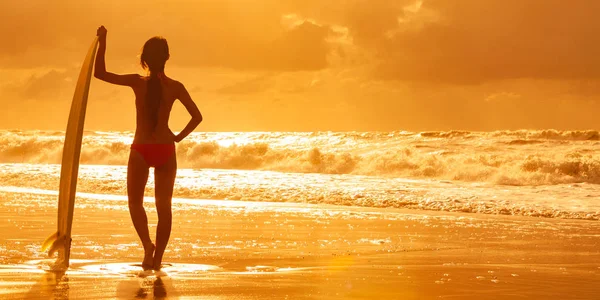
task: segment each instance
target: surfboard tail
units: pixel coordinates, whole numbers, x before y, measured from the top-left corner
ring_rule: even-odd
[[[51,267],[51,271],[67,271],[69,262],[68,255],[70,254],[65,252],[71,249],[66,249],[71,246],[66,244],[67,240],[66,236],[62,235],[61,237],[57,231],[51,235],[43,242],[42,247],[42,251],[48,253],[48,257],[53,257],[54,253],[58,252],[57,260]]]
[[[48,256],[51,257],[52,257],[54,253],[58,251],[59,249],[67,247],[65,245],[65,238],[64,236],[55,240],[52,244],[48,250]]]

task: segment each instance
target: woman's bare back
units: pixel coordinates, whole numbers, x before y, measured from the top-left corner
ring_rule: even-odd
[[[174,103],[180,96],[182,87],[181,83],[168,77],[164,74],[159,77],[162,90],[162,96],[159,103],[158,110],[158,117],[156,127],[152,126],[147,112],[145,111],[147,107],[146,96],[148,88],[149,77],[144,77],[140,76],[140,83],[132,87],[135,93],[136,119],[136,129],[133,144],[166,144],[173,143],[175,136],[168,126],[170,113]]]

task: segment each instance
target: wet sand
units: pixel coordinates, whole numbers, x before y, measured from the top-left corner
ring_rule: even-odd
[[[361,208],[337,206],[225,201],[203,201],[193,205],[184,200],[175,200],[173,230],[165,258],[165,273],[140,278],[142,249],[130,221],[126,203],[120,197],[82,198],[77,201],[74,224],[71,268],[64,274],[45,271],[50,261],[40,251],[41,242],[55,230],[55,195],[0,192],[0,299],[130,299],[134,298],[161,299],[503,299],[596,299],[600,290],[600,222],[390,209]],[[150,223],[155,225],[156,217],[152,203],[147,203]]]

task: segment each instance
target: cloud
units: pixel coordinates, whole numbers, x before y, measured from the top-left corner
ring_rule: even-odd
[[[512,101],[520,99],[522,96],[518,94],[511,92],[498,92],[500,93],[495,93],[487,96],[484,100],[486,102],[501,102]]]
[[[233,37],[221,39],[202,46],[198,49],[187,48],[181,50],[180,54],[187,58],[191,64],[208,67],[226,67],[241,70],[255,71],[257,70],[290,71],[319,70],[327,67],[327,56],[330,50],[326,40],[330,32],[327,27],[308,22],[303,23],[283,32],[273,40],[265,41],[246,41],[242,44],[245,39]]]
[[[288,73],[282,72],[271,72],[264,74],[253,75],[248,78],[248,76],[241,80],[231,79],[234,83],[229,83],[215,90],[215,94],[226,95],[260,95],[264,96],[269,95],[275,97],[284,95],[289,96],[295,94],[301,94],[305,95],[310,92],[314,91],[323,92],[319,89],[323,84],[321,77],[326,75],[328,79],[339,80],[339,77],[330,74],[326,71],[313,72],[309,71],[299,72]]]
[[[141,46],[150,36],[161,35],[168,39],[171,49],[168,74],[185,83],[190,92],[210,121],[202,125],[211,130],[405,130],[536,128],[552,127],[571,128],[593,127],[597,122],[594,112],[600,104],[600,44],[596,37],[600,21],[595,15],[600,9],[600,0],[455,0],[264,0],[259,2],[244,0],[139,0],[121,1],[37,0],[25,1],[0,1],[0,33],[4,38],[0,50],[0,88],[5,102],[26,112],[36,102],[39,114],[31,124],[51,124],[55,121],[45,119],[49,109],[66,114],[73,90],[69,77],[74,79],[98,26],[103,23],[109,30],[107,58],[107,69],[118,73],[142,72],[137,61]],[[94,81],[89,103],[99,109],[89,109],[90,123],[102,129],[107,115],[130,116],[135,110],[130,89]],[[119,126],[134,126],[134,120],[123,117]],[[183,109],[179,119],[187,120],[188,114]],[[33,101],[41,98],[61,101]],[[65,125],[58,119],[59,129]],[[278,107],[270,106],[277,99]]]
[[[73,75],[77,74],[72,70],[67,71],[62,70],[52,69],[48,71],[31,75],[23,81],[9,83],[4,85],[2,88],[3,93],[10,95],[17,96],[23,99],[40,99],[44,100],[49,99],[56,99],[64,94],[67,89],[75,86]]]
[[[6,38],[0,51],[0,66],[14,68],[46,66],[59,67],[78,64],[90,43],[98,26],[104,24],[109,30],[108,40],[107,63],[133,62],[145,40],[154,35],[163,35],[169,40],[172,50],[172,63],[192,67],[223,67],[242,70],[273,70],[282,71],[315,70],[327,67],[327,56],[330,50],[327,39],[330,33],[329,27],[306,20],[291,27],[283,25],[282,18],[287,12],[275,1],[265,1],[262,6],[250,1],[225,0],[221,1],[197,1],[175,0],[169,2],[147,0],[90,2],[69,0],[47,1],[34,0],[25,2],[5,1],[0,2],[0,34]]]
[[[553,0],[489,0],[485,1],[475,0],[447,1],[443,0],[429,0],[409,11],[405,8],[376,13],[384,19],[378,23],[369,24],[368,20],[373,19],[375,15],[368,19],[362,14],[352,17],[349,24],[357,42],[370,50],[378,62],[373,72],[377,78],[410,81],[424,81],[436,83],[477,84],[488,81],[522,78],[553,79],[579,79],[600,77],[600,45],[595,37],[600,20],[593,15],[600,7],[600,2],[591,0],[580,0],[569,2]],[[397,16],[397,22],[391,22],[391,15]]]
[[[25,2],[5,1],[0,2],[0,34],[6,38],[0,50],[0,67],[69,66],[78,64],[98,25],[105,24],[109,29],[108,65],[119,69],[126,62],[133,64],[143,42],[152,35],[164,35],[170,40],[173,55],[170,64],[191,67],[222,67],[245,71],[314,71],[329,68],[331,56],[347,64],[360,63],[371,65],[371,75],[378,79],[459,84],[479,84],[487,81],[520,78],[557,79],[587,79],[600,77],[600,44],[596,38],[600,22],[593,14],[600,9],[600,2],[593,0],[575,0],[567,3],[561,0],[462,0],[458,1],[436,0],[335,0],[327,1],[305,0],[266,0],[257,5],[252,1],[224,0],[220,1],[156,0],[107,1],[99,2],[67,0],[51,1],[34,0]]]
[[[327,67],[327,56],[329,48],[325,40],[330,35],[330,28],[320,25],[307,21],[299,25],[294,27],[272,43],[272,53],[277,58],[270,61],[273,69],[279,68],[283,70],[318,70]]]
[[[255,77],[231,84],[225,86],[216,90],[217,94],[232,95],[237,95],[254,94],[263,92],[267,90],[270,86],[270,77],[267,75],[263,75]]]

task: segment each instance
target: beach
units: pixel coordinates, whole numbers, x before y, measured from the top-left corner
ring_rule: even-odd
[[[64,274],[45,271],[51,262],[40,250],[41,242],[54,231],[56,219],[55,195],[38,190],[0,192],[0,230],[3,234],[0,240],[0,294],[3,299],[130,299],[136,298],[163,299],[516,299],[594,299],[600,291],[600,251],[598,247],[599,223],[595,221],[382,208],[266,202],[174,199],[174,220],[171,240],[165,255],[163,274],[144,274],[139,266],[143,252],[130,220],[125,199],[119,197],[86,195],[77,199],[74,219],[71,268]],[[151,197],[146,203],[150,224],[157,224]]]
[[[209,300],[282,299],[469,299],[600,299],[600,132],[597,113],[600,108],[600,45],[597,41],[600,1],[488,0],[308,1],[304,0],[248,1],[4,1],[0,1],[0,30],[5,41],[0,49],[0,184],[0,299],[205,299]]]
[[[0,1],[0,31],[5,40],[0,51],[0,230],[0,299],[403,299],[600,299],[600,132],[597,113],[600,108],[600,45],[597,41],[600,1],[486,0],[308,1],[304,0],[266,1],[4,1]],[[159,227],[155,196],[161,216]]]

